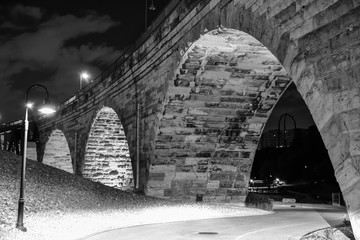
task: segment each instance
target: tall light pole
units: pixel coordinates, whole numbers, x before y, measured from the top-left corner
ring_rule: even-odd
[[[156,10],[156,8],[153,2],[153,0],[151,2],[151,4],[149,8],[148,5],[148,0],[145,0],[145,30],[146,32],[148,25],[147,27],[148,22],[147,24],[148,17],[147,15],[148,9],[152,11]]]
[[[83,85],[83,80],[87,81],[86,80],[91,76],[87,73],[85,72],[82,72],[80,75],[80,91],[82,89]]]
[[[24,226],[23,222],[24,214],[24,201],[25,203],[24,196],[25,184],[26,162],[27,139],[28,131],[28,108],[32,108],[33,104],[28,101],[28,96],[31,89],[38,87],[40,87],[44,89],[46,93],[45,103],[42,107],[38,109],[39,112],[43,114],[50,114],[55,112],[55,109],[49,105],[47,105],[47,102],[49,95],[47,90],[43,85],[39,84],[34,84],[27,89],[26,98],[26,102],[24,124],[24,133],[23,148],[22,165],[21,172],[20,191],[20,195],[18,205],[18,216],[17,220],[16,227],[17,228],[22,231],[26,231],[27,230]]]
[[[2,134],[0,134],[0,150],[2,150]],[[1,126],[1,117],[2,117],[0,113],[0,128]]]

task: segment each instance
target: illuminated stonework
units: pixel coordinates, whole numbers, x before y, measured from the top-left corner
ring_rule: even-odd
[[[107,107],[103,107],[98,113],[94,121],[87,143],[84,163],[82,172],[84,177],[88,178],[94,181],[100,182],[105,185],[121,189],[127,189],[133,186],[133,175],[130,156],[127,142],[123,128],[115,111]]]
[[[45,152],[43,160],[43,163],[59,169],[61,169],[68,172],[73,173],[73,165],[72,167],[70,152],[67,141],[62,131],[60,130],[54,130],[51,134],[48,141],[46,145]]]
[[[39,121],[40,140],[38,149],[40,161],[49,135],[55,125],[66,133],[73,156],[77,156],[77,173],[82,173],[86,144],[86,138],[89,134],[94,116],[101,107],[107,104],[120,112],[126,132],[132,160],[139,154],[139,191],[144,190],[146,194],[161,197],[195,196],[197,188],[204,189],[204,193],[224,199],[236,199],[246,192],[246,183],[260,129],[269,112],[264,104],[253,116],[245,109],[234,113],[234,109],[219,110],[216,106],[219,102],[215,96],[205,96],[206,92],[219,91],[222,84],[230,86],[231,79],[220,77],[200,80],[205,67],[207,71],[215,64],[204,65],[203,59],[208,50],[196,43],[200,38],[220,26],[245,32],[257,39],[273,53],[288,72],[308,107],[321,134],[331,160],[348,209],[355,236],[360,240],[360,149],[359,114],[360,24],[359,20],[360,0],[337,1],[261,0],[212,0],[208,1],[172,1],[154,25],[130,47],[105,71],[75,95],[59,106],[56,115]],[[235,95],[250,89],[257,91],[255,86],[262,77],[251,80],[245,76],[243,90],[233,85]],[[277,96],[275,89],[281,90],[281,77],[276,80],[269,77],[264,87],[270,85],[268,97]],[[222,63],[214,57],[219,69],[222,75],[234,64],[229,57]],[[238,158],[241,164],[235,175],[231,156]],[[242,140],[240,148],[227,141],[237,137]],[[226,96],[220,99],[221,104],[240,99]],[[207,162],[209,153],[214,156],[223,158],[220,165],[215,158]],[[136,129],[138,109],[139,111],[140,132]],[[234,75],[252,75],[241,71],[233,71]],[[234,47],[229,36],[230,43],[224,38],[222,43]],[[209,121],[209,116],[219,117],[217,121]],[[207,168],[207,174],[198,174],[197,169],[203,171]],[[251,104],[251,108],[257,106],[257,98]],[[231,123],[230,119],[247,121]],[[234,188],[240,186],[234,191],[231,187],[235,180]],[[241,64],[245,64],[251,60],[245,59]],[[174,76],[177,68],[179,72],[178,77]],[[237,136],[235,128],[242,132]],[[186,75],[186,71],[197,74]],[[229,128],[223,131],[225,123]],[[136,136],[140,133],[140,142]],[[198,161],[201,156],[205,161]],[[79,138],[74,139],[75,132]],[[198,49],[190,48],[197,45]],[[228,119],[222,119],[224,114]],[[231,93],[224,91],[227,96]]]
[[[197,194],[204,194],[205,200],[243,200],[246,195],[254,155],[261,132],[273,108],[290,81],[290,77],[273,54],[257,40],[246,33],[236,30],[222,28],[210,32],[204,35],[192,45],[184,55],[176,76],[170,84],[156,142],[155,158],[151,164],[147,190],[147,194],[187,198],[192,198]]]

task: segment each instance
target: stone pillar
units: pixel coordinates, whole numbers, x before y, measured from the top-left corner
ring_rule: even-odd
[[[353,159],[349,158],[335,170],[336,176],[339,182],[346,204],[349,217],[351,222],[354,235],[358,238],[360,235],[360,176],[359,171],[354,164]]]

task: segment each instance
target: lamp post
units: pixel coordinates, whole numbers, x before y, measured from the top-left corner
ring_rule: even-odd
[[[87,72],[82,72],[80,75],[80,91],[82,89],[83,85],[83,80],[86,80],[90,77],[89,74],[85,73]]]
[[[148,9],[152,11],[156,10],[156,8],[153,2],[153,0],[152,1],[150,7],[148,7],[148,0],[145,0],[145,32],[147,29],[147,20],[148,16],[147,15]]]
[[[42,107],[38,109],[38,111],[44,114],[50,114],[55,112],[55,109],[46,104],[49,96],[47,89],[42,85],[40,84],[34,84],[27,89],[26,98],[25,116],[24,121],[24,135],[23,148],[22,165],[21,172],[20,191],[20,195],[18,205],[18,216],[17,220],[16,227],[17,228],[22,231],[26,231],[27,230],[24,226],[23,222],[24,214],[24,196],[25,184],[26,162],[26,155],[27,145],[28,125],[28,109],[32,107],[32,103],[28,102],[28,96],[31,89],[38,87],[40,87],[44,89],[46,93],[45,103]]]
[[[0,150],[2,150],[2,135],[0,132]],[[1,113],[0,115],[0,128],[1,126]]]
[[[280,136],[281,138],[281,131],[280,127],[281,121],[284,117],[283,127],[284,129],[283,140],[283,146],[286,147],[287,147],[287,132],[286,123],[287,117],[290,117],[292,119],[294,127],[295,130],[296,128],[296,122],[293,116],[287,113],[281,115],[278,122],[278,146],[276,147],[280,148],[282,146]]]

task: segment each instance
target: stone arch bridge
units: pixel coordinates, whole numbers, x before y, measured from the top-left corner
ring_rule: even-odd
[[[204,194],[205,200],[242,200],[246,194],[254,155],[259,138],[273,107],[290,82],[294,82],[307,105],[320,132],[330,157],[336,177],[345,199],[356,237],[360,239],[360,28],[360,0],[208,0],[196,1],[171,1],[158,18],[135,44],[104,73],[59,107],[55,116],[39,119],[40,140],[38,150],[39,161],[66,166],[68,171],[120,188],[136,187],[149,195],[161,197],[195,198],[196,194]],[[46,150],[52,141],[65,141],[64,150]]]

